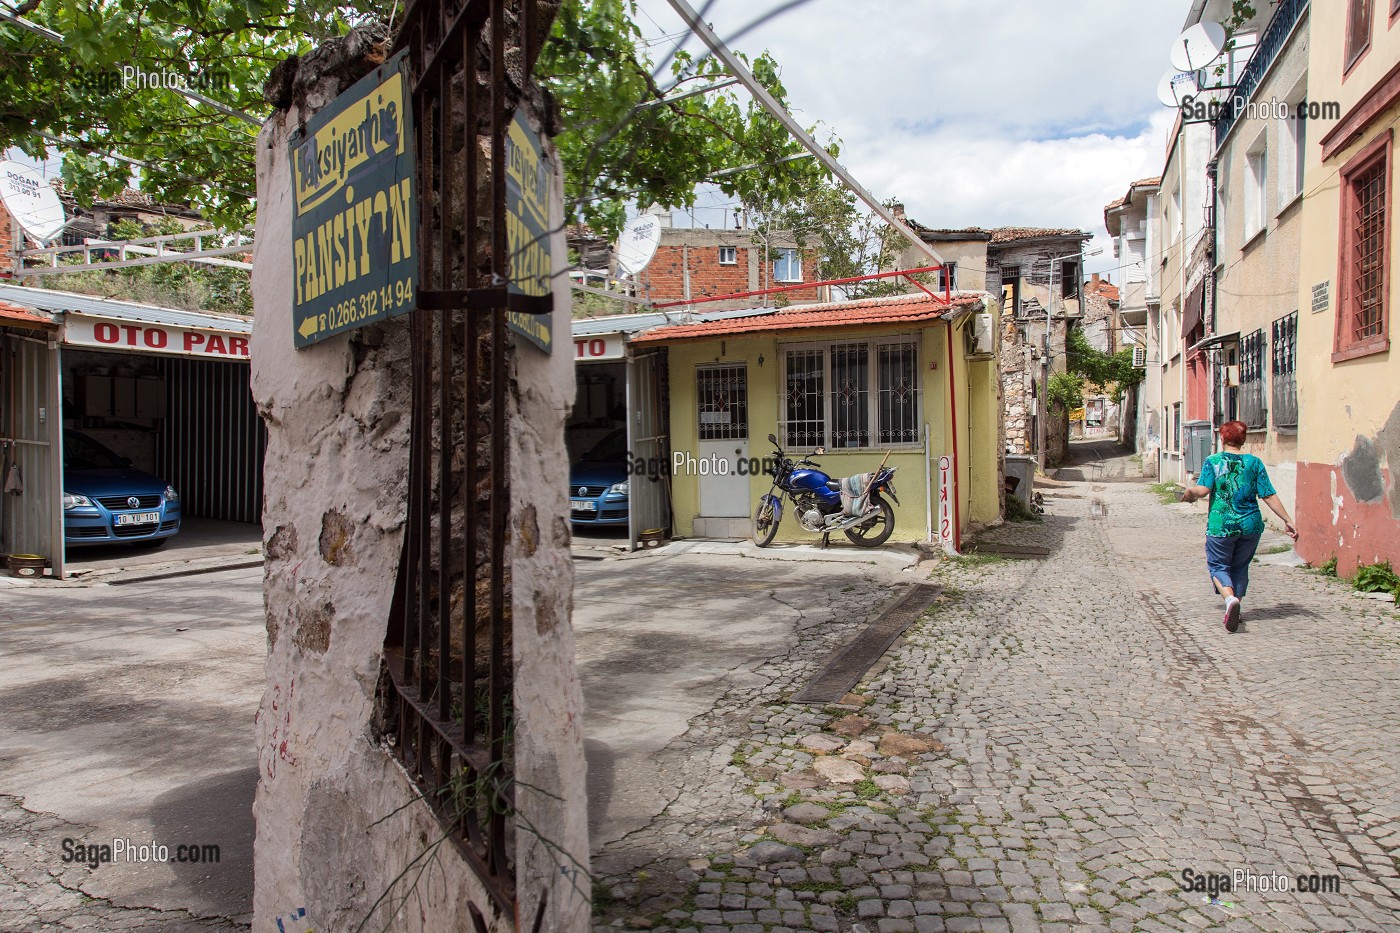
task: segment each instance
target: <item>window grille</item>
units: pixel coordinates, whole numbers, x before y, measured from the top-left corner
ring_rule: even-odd
[[[825,351],[809,349],[787,351],[785,360],[786,370],[784,407],[785,417],[783,436],[785,448],[815,447],[825,443]]]
[[[1298,413],[1296,375],[1296,340],[1298,313],[1295,311],[1274,321],[1272,325],[1272,355],[1271,374],[1273,419],[1275,427],[1296,427],[1298,423]]]
[[[1238,416],[1249,428],[1261,428],[1265,426],[1267,418],[1264,377],[1265,339],[1264,330],[1260,329],[1241,338],[1239,358],[1239,398]]]
[[[784,352],[785,385],[781,408],[785,417],[782,432],[787,448],[827,446],[837,450],[918,444],[920,437],[919,385],[916,341],[908,337],[790,348]]]
[[[748,433],[746,368],[742,366],[697,368],[697,388],[699,440],[730,440],[747,439]]]
[[[1381,335],[1385,272],[1383,265],[1386,226],[1385,209],[1387,160],[1380,160],[1351,179],[1353,195],[1353,231],[1352,265],[1351,337],[1354,343]]]
[[[916,444],[919,439],[917,369],[915,363],[915,346],[911,343],[881,345],[878,349],[879,396],[878,443],[882,445]]]
[[[830,446],[834,448],[861,448],[870,446],[869,363],[869,345],[865,343],[833,345],[830,351],[832,372],[831,397],[832,424]]]

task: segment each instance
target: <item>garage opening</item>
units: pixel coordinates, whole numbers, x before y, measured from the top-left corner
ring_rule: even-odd
[[[627,364],[622,359],[576,364],[576,397],[574,407],[564,429],[570,467],[569,515],[575,539],[587,539],[606,544],[627,541],[630,495],[627,429]]]
[[[66,469],[72,471],[93,463],[105,449],[136,471],[152,475],[178,491],[180,532],[169,538],[168,550],[242,541],[253,547],[260,539],[261,471],[267,432],[256,411],[248,385],[249,369],[245,362],[201,359],[69,348],[62,353],[61,377]],[[150,535],[154,523],[118,525],[94,521],[83,527],[67,521],[68,562],[102,557],[101,546],[137,543],[158,547],[163,541]],[[177,525],[167,509],[159,517],[160,531],[173,531]]]

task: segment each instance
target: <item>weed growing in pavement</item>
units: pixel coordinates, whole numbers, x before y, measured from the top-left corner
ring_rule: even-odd
[[[870,800],[879,796],[881,792],[878,786],[872,780],[866,779],[855,783],[852,787],[854,793],[862,800]]]
[[[1007,521],[1015,523],[1043,523],[1043,517],[1030,508],[1017,496],[1009,495],[1006,497],[1005,516]]]
[[[943,558],[953,566],[968,567],[1005,563],[1007,559],[1001,555],[993,553],[984,553],[974,551],[963,555],[951,556]]]
[[[1160,483],[1150,484],[1147,488],[1152,493],[1164,504],[1171,504],[1179,501],[1178,496],[1180,488],[1175,482],[1162,482]]]
[[[1330,559],[1314,568],[1311,569],[1320,576],[1338,578],[1338,561],[1335,555]]]
[[[1286,544],[1278,544],[1258,552],[1263,555],[1273,555],[1285,553],[1292,550],[1292,545]]]
[[[1400,601],[1400,577],[1395,572],[1388,561],[1359,566],[1351,582],[1356,591],[1367,593],[1388,593],[1394,596]]]

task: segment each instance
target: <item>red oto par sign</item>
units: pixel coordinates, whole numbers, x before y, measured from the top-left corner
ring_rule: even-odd
[[[249,359],[248,332],[184,327],[168,324],[94,317],[70,312],[64,316],[63,342],[68,345],[132,352],[143,352],[231,360],[245,360]]]

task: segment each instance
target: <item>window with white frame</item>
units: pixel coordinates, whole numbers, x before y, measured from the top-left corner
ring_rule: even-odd
[[[797,248],[780,248],[773,251],[774,257],[774,280],[780,282],[802,282],[801,253]]]
[[[1244,203],[1244,235],[1247,240],[1263,229],[1266,223],[1267,197],[1267,148],[1262,138],[1246,156]]]
[[[946,291],[954,291],[958,290],[957,263],[953,262],[945,264],[948,274],[946,286]],[[945,290],[945,285],[942,266],[932,274],[933,280],[932,289],[936,292],[941,292]]]
[[[720,246],[718,249],[718,260],[720,265],[737,265],[737,247],[733,246]]]
[[[1127,283],[1142,283],[1147,281],[1146,256],[1146,237],[1130,237],[1124,239],[1124,278]]]
[[[1302,178],[1305,153],[1305,120],[1295,116],[1283,122],[1280,128],[1279,137],[1278,166],[1278,189],[1280,209],[1289,204],[1302,190]]]
[[[918,444],[920,437],[917,339],[907,336],[832,343],[791,345],[784,348],[783,396],[780,400],[784,446],[797,449],[824,446],[834,449],[850,449]]]

